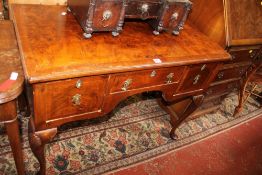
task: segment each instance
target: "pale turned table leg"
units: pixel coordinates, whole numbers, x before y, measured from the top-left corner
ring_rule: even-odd
[[[35,132],[35,130],[32,118],[30,118],[29,123],[29,128],[28,133],[30,146],[32,150],[32,151],[39,162],[40,166],[40,170],[37,174],[41,175],[45,175],[46,173],[46,169],[45,150],[45,144],[52,140],[57,133],[57,128],[53,128],[41,131]]]
[[[175,131],[182,122],[188,117],[202,104],[204,97],[204,95],[199,95],[191,97],[191,101],[186,107],[186,108],[182,114],[178,115],[176,114],[172,108],[172,104],[169,105],[162,101],[159,103],[161,106],[170,116],[172,128],[170,132],[170,137],[175,140],[177,139],[177,136],[175,135]]]

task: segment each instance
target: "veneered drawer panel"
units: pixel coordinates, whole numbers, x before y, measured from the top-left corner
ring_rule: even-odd
[[[188,68],[186,76],[183,81],[178,91],[181,92],[191,91],[195,90],[202,89],[205,84],[213,73],[214,70],[216,70],[217,63],[211,63],[209,64],[201,64],[190,66]]]
[[[104,31],[105,29],[110,30],[111,30],[116,28],[120,18],[122,6],[123,4],[122,2],[117,0],[118,1],[102,0],[97,0],[95,4],[96,7],[94,11],[93,26],[96,30],[100,30]]]
[[[97,111],[101,109],[101,107],[105,93],[107,78],[107,76],[95,76],[93,77],[79,78],[53,82],[47,83],[43,83],[34,85],[34,95],[35,113],[36,118],[40,116],[46,118],[46,120],[61,118],[61,117]]]
[[[152,18],[156,18],[160,9],[161,9],[161,3],[158,1],[144,1],[130,0],[126,9],[125,16],[129,18],[139,18],[143,19]]]
[[[251,50],[244,50],[234,51],[230,51],[231,57],[232,55],[232,61],[227,62],[229,63],[242,62],[247,61],[251,61],[253,57],[254,58],[258,52],[258,49],[253,49]]]
[[[136,89],[149,87],[167,84],[171,84],[176,83],[180,80],[182,73],[183,75],[184,68],[182,65],[181,67],[165,68],[161,69],[157,69],[142,71],[130,72],[118,74],[111,75],[110,80],[109,87],[109,91],[110,93],[119,92],[124,92],[124,91]]]
[[[239,67],[236,67],[228,69],[220,70],[219,73],[218,73],[215,81],[219,81],[229,79],[236,78],[240,78],[246,71],[248,67],[249,66],[243,66]]]

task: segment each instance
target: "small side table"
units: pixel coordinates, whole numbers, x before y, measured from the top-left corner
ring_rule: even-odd
[[[24,76],[18,49],[14,30],[13,25],[11,21],[1,21],[0,24],[0,66],[1,64],[0,73],[0,123],[4,123],[6,127],[7,133],[9,139],[13,154],[18,174],[21,175],[25,174],[21,143],[20,144],[19,130],[17,116],[17,98],[21,93],[23,89]]]

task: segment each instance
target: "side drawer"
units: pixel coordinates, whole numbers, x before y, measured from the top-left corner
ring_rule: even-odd
[[[179,67],[167,68],[160,69],[156,69],[143,71],[129,72],[126,73],[114,74],[110,76],[109,85],[109,93],[122,92],[130,90],[151,87],[155,86],[171,84],[178,83],[184,70],[183,66]]]
[[[235,78],[240,78],[246,71],[248,67],[249,66],[242,66],[240,67],[236,67],[228,69],[220,70],[219,73],[218,73],[215,81],[219,81]]]
[[[93,77],[77,78],[73,79],[43,83],[33,85],[34,99],[34,107],[35,117],[44,117],[46,121],[79,114],[95,112],[101,110],[103,100],[105,93],[107,78],[107,76],[95,76]]]
[[[217,63],[213,63],[209,64],[201,64],[190,66],[189,66],[186,74],[182,83],[179,87],[178,91],[179,93],[188,92],[190,91],[202,89],[206,84],[210,77],[211,76],[213,75],[213,71],[217,70],[216,69]]]

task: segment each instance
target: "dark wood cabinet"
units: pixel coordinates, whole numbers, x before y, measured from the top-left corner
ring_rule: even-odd
[[[176,35],[183,29],[184,23],[191,8],[191,2],[188,0],[145,0],[141,1],[135,0],[126,1],[128,0],[68,0],[68,6],[70,10],[74,15],[82,27],[84,31],[84,38],[91,38],[93,32],[104,31],[112,31],[112,36],[118,36],[122,29],[126,18],[131,19],[138,19],[143,20],[149,23],[153,28],[153,33],[156,35],[163,31],[167,31]]]
[[[261,0],[208,0],[210,1],[202,0],[192,0],[194,7],[190,14],[188,22],[205,34],[212,40],[218,43],[231,54],[231,61],[224,62],[224,65],[218,73],[217,77],[211,85],[210,89],[219,89],[216,87],[226,87],[231,84],[235,86],[231,88],[226,88],[228,91],[219,90],[215,93],[210,93],[206,95],[210,97],[215,96],[220,98],[222,94],[228,94],[235,90],[239,90],[241,86],[244,86],[243,79],[246,74],[248,69],[259,56],[259,50],[262,46],[262,7]],[[262,62],[261,58],[259,61]],[[240,83],[235,83],[237,81]]]

